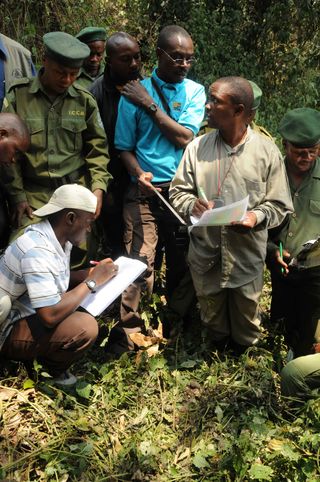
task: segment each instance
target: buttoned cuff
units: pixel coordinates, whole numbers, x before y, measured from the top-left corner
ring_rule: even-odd
[[[17,204],[23,202],[27,202],[27,197],[24,191],[20,193],[14,195],[10,195],[11,200],[13,204]]]
[[[112,178],[111,175],[107,180],[106,182],[100,181],[93,182],[91,187],[91,191],[93,192],[97,189],[101,189],[102,191],[106,192],[107,188],[107,187],[109,183]]]

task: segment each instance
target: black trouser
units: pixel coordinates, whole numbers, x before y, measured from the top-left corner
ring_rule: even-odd
[[[272,288],[271,319],[275,321],[280,319],[284,319],[286,341],[293,350],[296,356],[306,355],[312,353],[312,346],[315,341],[315,335],[320,317],[320,267],[315,267],[306,269],[291,269],[288,275],[284,276],[277,272],[271,270]]]

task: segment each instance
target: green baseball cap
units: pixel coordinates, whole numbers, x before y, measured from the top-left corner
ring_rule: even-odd
[[[290,110],[285,114],[281,121],[278,129],[282,137],[297,147],[312,147],[319,143],[320,143],[320,111],[310,108],[295,108],[297,109]]]
[[[249,82],[252,88],[253,92],[254,99],[253,102],[252,110],[256,110],[259,108],[262,96],[262,91],[258,85],[254,82],[249,80]]]
[[[51,32],[43,35],[43,40],[45,47],[45,52],[47,56],[58,63],[71,68],[79,68],[82,66],[83,62],[90,54],[90,50],[88,46],[80,41],[78,39],[67,33],[61,32]]]
[[[96,41],[106,41],[107,35],[107,30],[101,27],[86,27],[80,31],[76,36],[76,38],[83,42],[87,44]]]

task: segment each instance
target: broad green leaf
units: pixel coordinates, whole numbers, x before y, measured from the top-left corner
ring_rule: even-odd
[[[23,389],[26,389],[33,388],[35,385],[34,381],[28,378],[28,379],[24,381],[23,385]]]
[[[218,404],[215,409],[215,413],[219,422],[221,422],[223,418],[223,412],[220,406]]]
[[[192,462],[194,466],[200,469],[201,468],[209,467],[209,464],[204,456],[198,453],[193,457]]]
[[[76,386],[76,390],[77,394],[83,398],[88,399],[90,398],[91,388],[92,390],[92,385],[89,383],[85,381],[79,381]]]
[[[190,359],[185,361],[180,364],[180,367],[185,368],[192,368],[198,363],[194,360]]]
[[[271,477],[272,476],[274,472],[272,468],[268,466],[261,464],[256,463],[251,466],[249,473],[251,479],[260,480],[268,480],[266,481],[272,480]]]

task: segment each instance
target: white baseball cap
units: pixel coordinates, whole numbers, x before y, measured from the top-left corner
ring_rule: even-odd
[[[55,190],[47,204],[33,212],[33,214],[39,217],[47,216],[51,214],[55,213],[64,209],[77,209],[91,213],[95,213],[97,204],[97,198],[90,190],[83,186],[76,184],[65,184]]]

